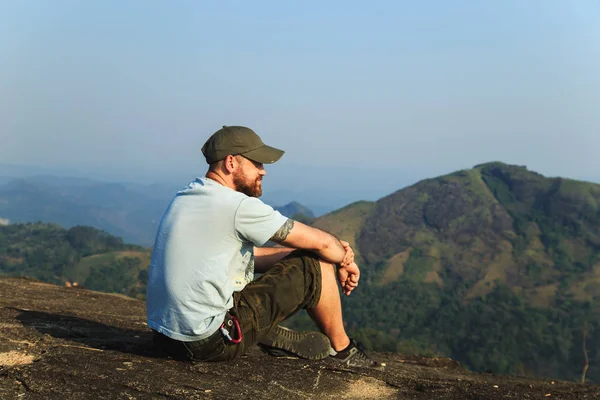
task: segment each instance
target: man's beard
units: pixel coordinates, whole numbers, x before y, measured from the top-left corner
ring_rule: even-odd
[[[252,181],[249,179],[241,171],[238,173],[234,173],[233,178],[233,182],[235,186],[236,191],[241,192],[245,194],[250,197],[260,197],[262,194],[262,188],[260,184],[261,179],[260,175],[256,180]]]

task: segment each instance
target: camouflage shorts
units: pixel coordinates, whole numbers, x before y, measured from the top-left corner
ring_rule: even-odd
[[[313,253],[302,251],[294,251],[276,264],[267,272],[249,284],[240,292],[234,292],[234,306],[225,317],[226,326],[233,316],[238,320],[242,333],[242,341],[234,344],[224,337],[219,330],[206,339],[194,342],[179,342],[155,332],[155,343],[162,351],[174,356],[183,356],[196,361],[218,361],[232,359],[242,354],[251,346],[257,343],[274,327],[300,310],[314,308],[319,302],[321,291],[321,273],[319,260]],[[233,333],[236,329],[227,327]]]

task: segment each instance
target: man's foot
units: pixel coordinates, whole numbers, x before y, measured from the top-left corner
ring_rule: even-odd
[[[316,360],[324,359],[329,356],[331,348],[329,339],[322,333],[315,331],[297,332],[278,325],[269,332],[258,344],[267,354],[274,356],[294,356],[307,359]]]
[[[332,349],[330,354],[332,358],[339,362],[351,367],[363,367],[383,370],[385,366],[385,364],[372,359],[371,357],[367,355],[362,345],[355,340],[351,338],[350,343],[345,349],[338,352],[336,352]]]

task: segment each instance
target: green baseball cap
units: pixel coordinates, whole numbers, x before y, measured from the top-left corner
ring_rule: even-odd
[[[260,137],[252,129],[241,126],[224,126],[210,137],[202,147],[202,152],[209,164],[225,159],[227,155],[241,155],[253,161],[265,164],[270,164],[279,160],[284,153],[284,151],[264,144]]]

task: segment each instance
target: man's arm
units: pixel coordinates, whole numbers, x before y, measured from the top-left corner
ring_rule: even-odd
[[[339,240],[332,235],[319,229],[308,226],[292,219],[288,219],[278,231],[272,236],[271,240],[286,247],[307,250],[314,252],[321,258],[331,263],[340,264],[344,259],[346,252],[345,248]]]
[[[267,271],[277,262],[286,256],[294,250],[296,250],[292,248],[282,247],[274,247],[276,248],[269,247],[265,248],[259,247],[254,247],[254,257],[255,263],[254,268],[256,273],[263,273]]]
[[[332,235],[319,229],[311,227],[291,219],[288,219],[280,229],[272,236],[271,240],[284,246],[312,251],[322,259],[340,266],[337,271],[338,278],[345,294],[348,295],[358,284],[360,273],[358,266],[354,262],[354,254],[347,242],[342,243]]]

